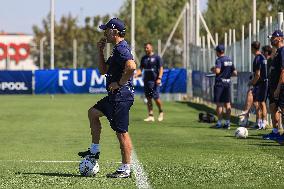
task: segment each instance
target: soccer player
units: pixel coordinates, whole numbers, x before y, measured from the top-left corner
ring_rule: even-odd
[[[284,53],[283,32],[280,30],[275,30],[270,38],[271,45],[277,49],[275,56],[274,56],[272,64],[270,69],[269,92],[269,98],[270,108],[272,119],[273,125],[273,129],[271,133],[264,135],[263,134],[263,139],[272,140],[278,139],[280,137],[279,129],[281,128],[280,121],[280,115],[278,111],[279,107],[283,113],[284,107],[284,86],[283,88],[284,82]]]
[[[145,56],[143,56],[141,60],[140,69],[138,69],[136,73],[136,77],[140,76],[142,73],[142,71],[144,71],[144,75],[143,79],[144,83],[144,92],[147,99],[148,117],[143,120],[147,122],[151,121],[155,121],[153,113],[153,109],[152,100],[153,98],[159,110],[159,112],[158,121],[162,121],[164,116],[162,106],[162,102],[159,96],[161,81],[163,73],[163,62],[160,56],[156,55],[153,50],[153,45],[149,42],[144,44]]]
[[[97,44],[97,46],[99,53],[98,67],[101,74],[106,74],[106,88],[108,95],[99,101],[92,107],[88,111],[88,115],[90,124],[92,139],[92,143],[88,151],[80,152],[77,154],[82,157],[87,157],[99,159],[100,149],[100,145],[101,123],[99,117],[106,116],[110,123],[111,128],[115,131],[120,145],[122,160],[121,166],[113,173],[106,176],[116,178],[128,178],[131,174],[130,166],[132,145],[130,135],[128,134],[129,118],[129,112],[134,100],[134,94],[132,82],[132,77],[136,68],[136,65],[133,59],[130,48],[124,38],[126,31],[125,24],[119,18],[112,18],[108,23],[100,26],[100,29],[104,30],[104,36]],[[111,56],[105,61],[104,53],[105,43],[111,43],[114,45]]]
[[[250,87],[247,93],[247,95],[245,107],[244,111],[241,112],[241,114],[239,114],[241,125],[242,126],[247,126],[248,122],[249,114],[249,112],[253,104],[253,95],[252,90],[253,92],[253,86],[251,85],[248,86]],[[268,77],[270,74],[270,68],[272,61],[272,50],[271,46],[267,45],[262,47],[262,53],[266,59],[267,61],[267,65]],[[257,126],[258,128],[258,125]]]
[[[211,71],[216,74],[215,80],[214,91],[214,102],[217,104],[216,111],[218,119],[216,126],[216,128],[222,128],[222,118],[223,106],[225,107],[226,111],[226,120],[224,125],[223,128],[230,129],[231,104],[231,76],[237,76],[237,72],[233,63],[230,57],[224,55],[225,48],[224,45],[218,45],[215,49],[217,57],[215,64],[215,67],[211,67]]]
[[[258,118],[257,123],[258,129],[265,129],[265,128],[267,124],[267,119],[266,121],[267,115],[266,100],[268,88],[267,64],[267,61],[264,55],[261,54],[260,47],[260,42],[256,41],[252,42],[251,47],[252,54],[256,55],[255,56],[253,63],[253,77],[250,82],[251,85],[253,85],[253,96],[254,104],[256,108],[257,118]]]

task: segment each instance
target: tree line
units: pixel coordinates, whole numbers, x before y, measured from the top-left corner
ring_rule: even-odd
[[[70,15],[60,17],[59,21],[55,23],[55,68],[73,68],[73,39],[77,39],[77,60],[79,68],[97,68],[97,54],[96,43],[103,34],[98,28],[99,24],[107,22],[110,18],[110,15],[86,17],[83,25],[78,25],[78,18]],[[136,17],[136,50],[137,58],[140,59],[143,55],[143,44],[146,42],[152,42],[157,53],[158,40],[161,40],[162,46],[165,45],[167,39],[173,27],[187,0],[181,0],[177,1],[169,0],[144,0],[142,1],[136,1],[136,7],[135,11]],[[236,37],[238,41],[241,37],[240,29],[242,24],[247,25],[252,21],[252,0],[228,0],[224,1],[218,0],[208,0],[207,8],[203,13],[204,18],[209,28],[212,33],[219,33],[219,41],[223,41],[223,34],[231,28],[236,30]],[[165,67],[180,67],[182,64],[183,33],[182,21],[174,35],[170,45],[163,58]],[[276,16],[278,11],[284,9],[284,2],[277,0],[263,0],[257,2],[257,19],[261,21],[261,26],[264,26],[265,16]],[[42,26],[33,26],[34,37],[34,41],[38,48],[41,37],[49,39],[50,33],[50,15],[42,20]],[[125,0],[125,1],[116,16],[125,21],[127,28],[126,40],[130,43],[131,10],[131,0]],[[44,48],[44,67],[49,69],[50,63],[50,47],[49,40],[46,40]],[[37,65],[39,65],[39,48],[33,51],[33,55]],[[201,27],[201,35],[206,34],[205,30]],[[248,30],[245,34],[248,35]]]

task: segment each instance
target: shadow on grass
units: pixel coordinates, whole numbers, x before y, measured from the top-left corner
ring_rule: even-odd
[[[29,173],[17,172],[14,174],[19,175],[36,175],[47,176],[62,177],[83,177],[83,176],[76,174],[59,173]]]
[[[236,140],[262,140],[263,142],[263,139],[259,137],[252,137],[252,135],[250,135],[250,136],[244,139],[240,138]],[[237,138],[234,136],[225,136],[223,137],[230,138]]]
[[[205,105],[192,102],[179,102],[177,103],[187,104],[189,107],[194,109],[200,112],[205,112],[214,114],[216,117],[216,114],[215,109],[209,107]],[[231,122],[234,124],[238,125],[238,122],[239,120],[237,116],[231,116]],[[195,117],[198,118],[198,115]]]
[[[268,147],[266,146],[271,147],[278,147],[282,146],[280,145],[279,144],[275,142],[276,143],[267,143],[253,144],[249,144],[247,145],[257,146]]]

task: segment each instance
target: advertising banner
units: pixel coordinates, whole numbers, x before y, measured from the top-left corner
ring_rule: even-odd
[[[0,94],[32,94],[33,90],[32,89],[32,71],[0,71]]]

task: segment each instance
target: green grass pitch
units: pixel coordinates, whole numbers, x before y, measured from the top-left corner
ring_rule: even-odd
[[[138,97],[131,111],[130,126],[130,132],[138,159],[143,166],[148,178],[151,188],[231,188],[284,188],[284,183],[282,182],[284,153],[283,147],[272,141],[263,141],[260,136],[271,131],[263,131],[249,130],[249,139],[236,139],[234,135],[235,125],[229,130],[210,129],[208,124],[197,123],[198,112],[207,108],[204,106],[191,103],[169,102],[164,102],[165,120],[161,123],[144,123],[143,119],[147,116],[145,105]],[[90,143],[90,135],[87,116],[87,109],[103,96],[97,95],[56,95],[53,99],[48,95],[38,96],[0,96],[0,188],[51,188],[137,188],[135,176],[129,179],[108,179],[105,175],[115,170],[120,160],[120,150],[115,134],[110,128],[106,119],[102,121],[103,128],[102,132],[101,145],[100,173],[96,177],[88,178],[79,175],[77,162],[39,162],[43,161],[80,161],[77,152],[86,149]]]

